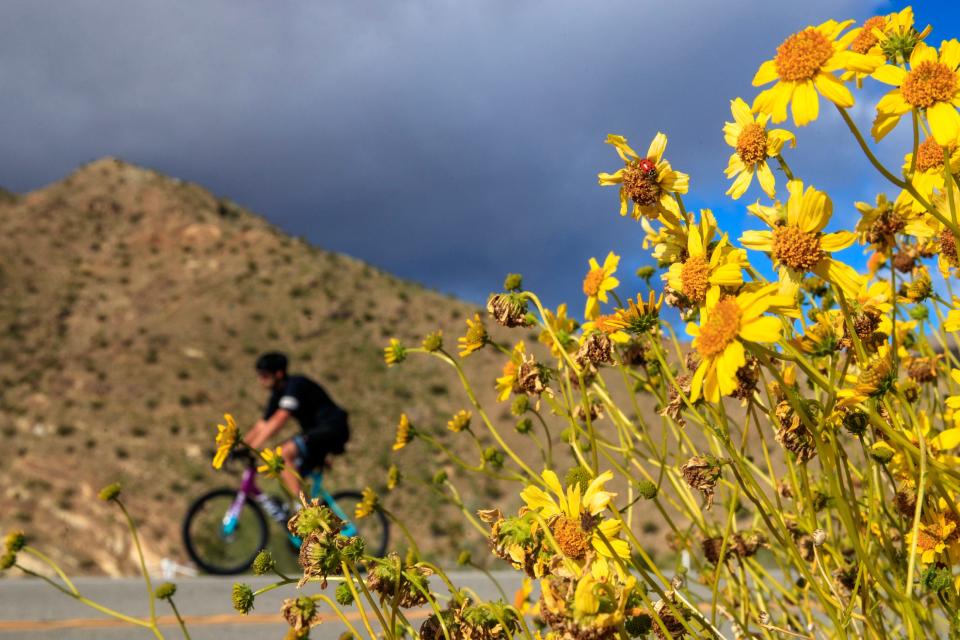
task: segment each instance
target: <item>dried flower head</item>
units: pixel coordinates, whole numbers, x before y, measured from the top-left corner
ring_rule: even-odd
[[[706,501],[706,510],[710,509],[713,503],[715,487],[720,477],[721,466],[720,461],[712,456],[693,456],[679,468],[682,476],[689,486],[700,491]]]

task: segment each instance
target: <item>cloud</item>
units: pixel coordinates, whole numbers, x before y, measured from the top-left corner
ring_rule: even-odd
[[[332,2],[177,1],[158,3],[136,0],[65,3],[52,0],[16,0],[0,4],[0,64],[6,87],[0,135],[5,147],[0,163],[5,186],[23,191],[58,178],[78,163],[109,153],[203,184],[258,211],[287,230],[433,287],[479,301],[511,271],[519,271],[552,305],[568,297],[575,308],[588,258],[616,250],[631,270],[645,261],[639,224],[618,217],[615,190],[596,185],[596,172],[616,168],[617,156],[602,141],[608,132],[622,133],[643,149],[659,129],[671,136],[667,154],[675,166],[692,174],[692,206],[715,206],[734,236],[742,229],[743,207],[726,199],[723,171],[729,152],[720,133],[731,97],[756,95],[749,80],[787,34],[828,18],[866,17],[877,5],[863,0],[812,0],[803,4],[756,1],[654,3],[619,0],[598,4],[572,0],[468,3],[443,0]],[[794,169],[834,194],[839,216],[880,184],[849,143],[834,144],[844,125],[824,107],[824,118],[800,132]]]

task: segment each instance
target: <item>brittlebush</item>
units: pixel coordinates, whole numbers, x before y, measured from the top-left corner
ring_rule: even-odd
[[[293,637],[303,637],[323,619],[315,605],[358,606],[362,625],[342,614],[339,619],[356,636],[594,640],[631,637],[896,638],[960,637],[960,342],[960,298],[953,295],[960,229],[960,42],[950,38],[934,48],[908,8],[858,24],[831,20],[790,34],[759,66],[752,85],[764,88],[751,100],[731,100],[733,121],[716,125],[733,152],[727,164],[730,198],[757,198],[742,211],[755,219],[738,238],[724,230],[726,220],[709,210],[687,211],[683,199],[697,184],[671,163],[664,133],[638,132],[652,141],[642,155],[619,133],[606,137],[623,164],[599,175],[599,183],[620,189],[609,210],[645,234],[637,252],[649,252],[656,264],[641,275],[653,290],[621,291],[619,255],[590,260],[582,284],[584,298],[548,310],[515,273],[487,305],[490,317],[472,316],[452,352],[433,333],[416,349],[391,341],[384,351],[387,365],[399,365],[409,357],[431,357],[457,370],[472,406],[451,408],[448,424],[417,426],[401,415],[394,448],[399,457],[418,447],[432,447],[450,462],[433,476],[433,488],[460,509],[497,559],[524,579],[514,602],[481,602],[417,555],[415,539],[406,542],[412,553],[373,560],[308,504],[294,519],[304,540],[302,585],[337,581],[336,602],[321,593],[284,604]],[[770,123],[816,124],[822,107],[835,108],[857,146],[887,183],[887,190],[849,211],[835,211],[830,195],[790,166],[784,153],[805,142],[803,132],[769,127]],[[849,111],[875,87],[884,86],[870,133],[877,142],[898,125],[912,131],[902,167],[885,167]],[[478,473],[516,483],[515,496],[476,512],[456,487],[463,475]],[[502,371],[492,380],[469,381],[460,362],[484,348],[503,352]],[[456,456],[436,434],[477,440],[476,461]],[[673,553],[654,555],[640,539],[653,529],[666,537]],[[477,402],[473,384],[496,388],[497,410]],[[862,269],[848,263],[839,252],[857,244],[868,256]],[[517,338],[503,345],[487,329],[494,321],[517,332]],[[255,593],[239,584],[234,598],[240,611],[250,611]],[[660,316],[670,306],[685,324],[686,339]],[[368,489],[359,516],[385,505]],[[428,607],[425,623],[402,613],[405,607]],[[439,574],[450,596],[433,591]],[[867,176],[850,174],[847,183],[865,183]],[[4,557],[15,563],[15,539]],[[230,450],[226,439],[215,464]],[[582,323],[569,311],[583,308]]]

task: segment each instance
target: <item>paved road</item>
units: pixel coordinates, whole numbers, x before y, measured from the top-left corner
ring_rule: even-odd
[[[38,580],[30,579],[0,579],[0,640],[154,640],[152,632],[116,621],[60,593]],[[278,614],[282,600],[296,593],[295,584],[258,596],[255,609],[247,616],[241,616],[232,610],[231,591],[233,583],[238,580],[248,583],[255,589],[269,584],[272,580],[249,576],[236,579],[211,577],[181,578],[176,581],[178,587],[175,602],[186,619],[193,640],[210,640],[227,637],[240,640],[283,637],[288,627]],[[81,594],[97,602],[132,616],[148,615],[144,583],[138,579],[79,578],[74,581]],[[459,572],[452,575],[454,585],[473,589],[483,598],[497,598],[498,591],[491,581],[480,572]],[[335,640],[346,628],[332,615],[310,634],[314,640]],[[158,612],[163,622],[161,629],[167,639],[183,637],[166,602],[159,602]],[[520,574],[507,571],[494,574],[511,599],[520,582]],[[347,615],[359,628],[360,622],[356,610],[350,610]],[[411,616],[423,619],[427,611],[414,611]],[[433,578],[431,586],[438,591],[443,583]],[[304,587],[307,592],[314,592],[318,587],[313,584]],[[332,597],[334,584],[327,590]]]

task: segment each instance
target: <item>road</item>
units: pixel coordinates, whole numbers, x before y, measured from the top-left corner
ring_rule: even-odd
[[[111,618],[57,591],[37,579],[0,579],[0,640],[156,640],[151,632]],[[185,617],[192,640],[210,640],[228,637],[232,640],[248,640],[266,638],[283,638],[288,627],[279,614],[282,600],[297,593],[294,584],[258,596],[254,610],[247,616],[238,615],[231,606],[231,586],[237,581],[245,582],[255,589],[270,584],[272,580],[251,576],[235,578],[205,577],[176,579],[177,591],[174,600],[181,614]],[[79,578],[73,581],[81,594],[96,602],[131,616],[144,617],[149,615],[144,583],[141,579]],[[479,572],[458,572],[450,575],[457,587],[474,589],[484,599],[497,599],[498,591],[489,578]],[[310,635],[315,640],[335,640],[346,629],[341,621],[331,614]],[[157,613],[161,620],[161,630],[166,639],[183,638],[167,602],[158,602]],[[510,598],[520,585],[520,573],[505,571],[494,574]],[[347,618],[362,629],[358,611],[347,607]],[[411,611],[411,622],[415,625],[427,615],[427,610]],[[439,592],[442,582],[434,577],[430,585]],[[303,588],[310,594],[319,586],[312,584]],[[332,597],[335,584],[331,583],[327,591]]]

